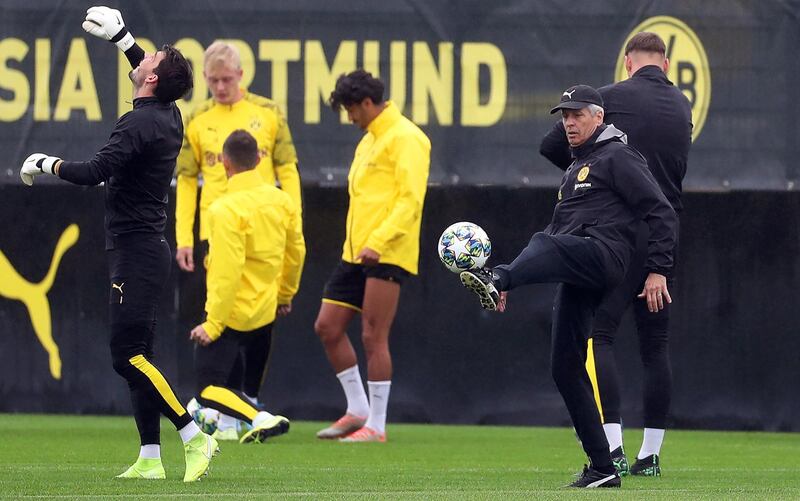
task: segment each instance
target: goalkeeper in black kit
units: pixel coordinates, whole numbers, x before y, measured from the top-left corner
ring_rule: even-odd
[[[35,177],[42,174],[51,174],[78,185],[94,185],[105,183],[105,226],[110,275],[109,283],[111,332],[110,344],[113,367],[128,382],[134,415],[141,440],[140,454],[136,462],[117,478],[164,479],[165,475],[160,456],[160,414],[165,415],[176,427],[184,444],[186,465],[184,482],[193,482],[206,474],[212,457],[218,450],[216,441],[201,431],[176,396],[163,374],[152,362],[156,315],[160,295],[169,276],[172,252],[163,236],[169,190],[183,135],[181,114],[174,102],[186,94],[192,87],[192,72],[189,64],[179,51],[167,44],[154,54],[145,54],[125,27],[119,11],[105,7],[91,7],[82,28],[93,35],[115,43],[126,55],[133,69],[129,75],[134,87],[133,109],[118,120],[106,145],[88,161],[69,161],[39,153],[32,154],[24,162],[20,173],[24,184],[32,185]]]

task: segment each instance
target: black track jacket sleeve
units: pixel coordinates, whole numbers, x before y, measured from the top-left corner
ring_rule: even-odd
[[[673,264],[673,252],[676,240],[677,217],[674,210],[656,182],[643,157],[633,148],[620,148],[613,158],[612,181],[615,189],[631,208],[637,216],[646,222],[649,227],[648,255],[645,267],[648,271],[666,276],[670,275]]]
[[[573,160],[570,150],[570,146],[567,140],[564,126],[561,119],[554,124],[552,129],[543,138],[540,145],[540,154],[549,160],[559,168],[565,170],[569,167]]]
[[[143,150],[144,145],[141,135],[142,127],[146,124],[136,123],[141,121],[136,114],[129,112],[122,116],[118,121],[107,143],[89,161],[64,161],[59,168],[58,176],[62,179],[78,185],[96,185],[107,180],[130,162],[133,157]]]

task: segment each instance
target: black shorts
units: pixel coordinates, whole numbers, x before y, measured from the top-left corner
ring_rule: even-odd
[[[399,266],[380,263],[374,266],[367,266],[341,261],[334,270],[324,288],[322,301],[361,311],[367,278],[374,278],[389,281],[401,285],[410,273]]]

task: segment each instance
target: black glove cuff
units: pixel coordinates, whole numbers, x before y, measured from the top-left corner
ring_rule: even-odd
[[[123,27],[115,36],[111,38],[110,42],[115,43],[121,40],[128,34],[128,32],[127,28]]]

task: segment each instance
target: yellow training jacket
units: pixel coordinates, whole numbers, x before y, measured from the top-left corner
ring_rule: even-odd
[[[386,108],[367,126],[367,132],[358,144],[348,177],[350,203],[347,217],[346,238],[343,248],[342,260],[352,263],[364,247],[368,247],[380,253],[380,262],[398,266],[413,274],[418,273],[419,241],[421,220],[429,170],[431,145],[426,135],[413,123],[402,115],[394,103],[388,102]]]
[[[256,138],[261,159],[257,167],[267,182],[273,185],[278,181],[282,187],[301,208],[301,187],[297,164],[297,157],[288,125],[274,101],[245,91],[243,98],[232,105],[223,105],[209,99],[194,109],[187,119],[182,149],[177,160],[176,225],[177,247],[193,247],[193,229],[197,204],[198,175],[202,175],[204,184],[200,199],[200,240],[208,239],[207,209],[225,190],[227,180],[222,163],[222,145],[232,131],[239,129],[247,130]]]
[[[299,208],[289,195],[266,182],[256,170],[235,174],[227,181],[227,191],[208,208],[209,236],[209,254],[207,278],[206,322],[202,325],[212,339],[217,339],[226,326],[241,331],[251,331],[274,321],[278,304],[289,304],[298,290],[305,256],[305,246]]]

